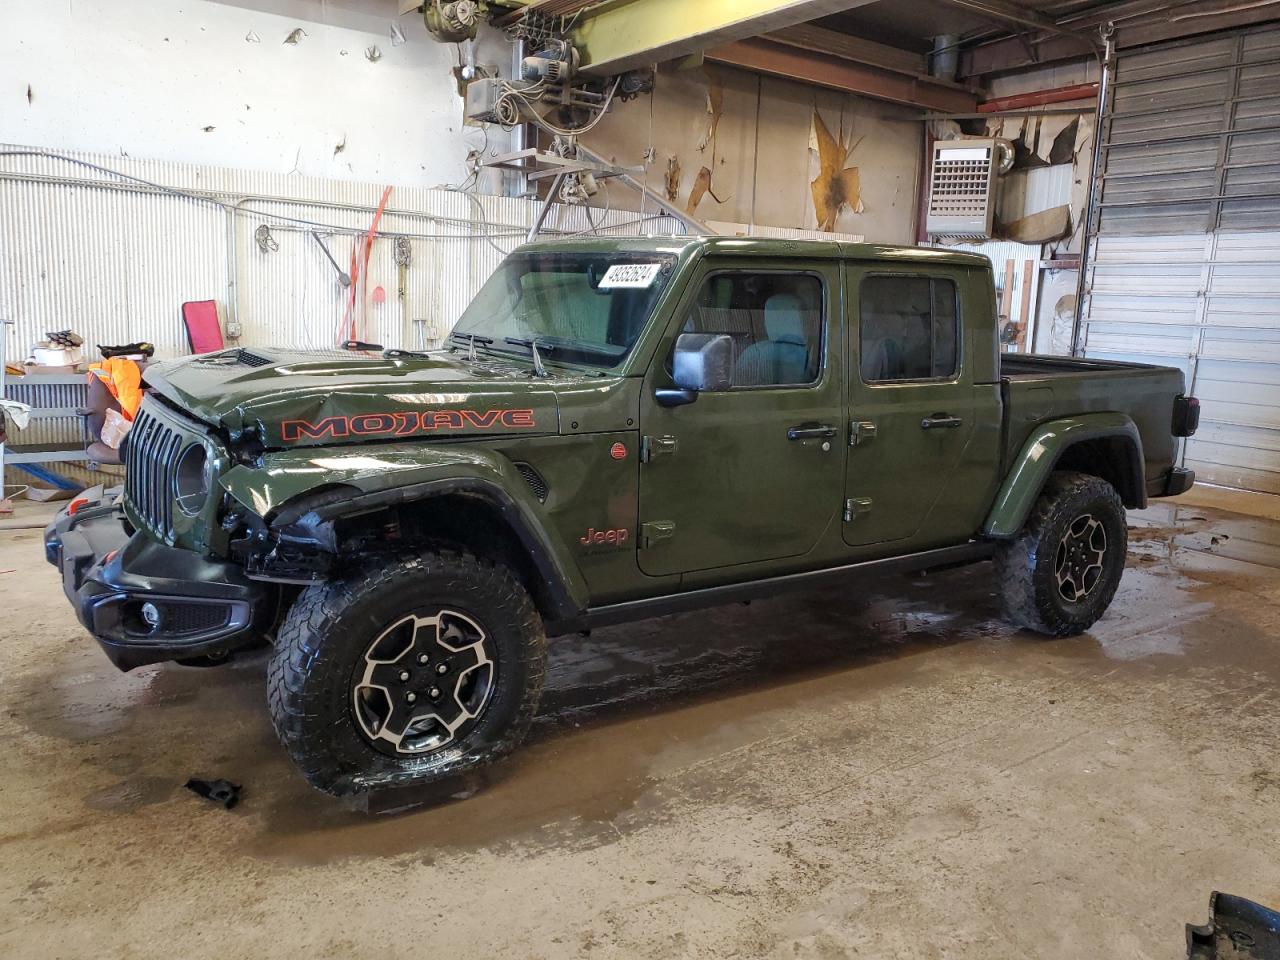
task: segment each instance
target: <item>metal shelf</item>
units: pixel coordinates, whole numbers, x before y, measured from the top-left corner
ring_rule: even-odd
[[[21,444],[21,432],[16,431],[9,444],[0,444],[0,482],[3,482],[4,465],[13,465],[64,462],[76,462],[93,463],[86,450],[81,426],[79,442],[73,447],[56,444]],[[86,374],[62,371],[46,373],[29,371],[20,376],[9,376],[3,366],[8,328],[12,321],[0,321],[0,398],[8,397],[13,385],[25,387],[86,387]],[[57,406],[53,407],[31,407],[31,420],[81,419],[83,415],[79,407]],[[64,404],[69,397],[59,397]]]
[[[3,453],[3,463],[8,464],[17,464],[79,461],[91,463],[91,459],[83,448],[74,450],[62,449],[46,451],[24,452],[20,450],[15,452],[12,448],[6,448]]]

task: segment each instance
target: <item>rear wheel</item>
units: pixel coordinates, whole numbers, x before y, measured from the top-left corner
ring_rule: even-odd
[[[1127,526],[1123,504],[1113,485],[1099,478],[1078,473],[1058,472],[1052,475],[1018,538],[1001,546],[995,558],[1005,618],[1019,626],[1054,636],[1072,636],[1086,631],[1106,612],[1118,588],[1127,552]]]
[[[521,742],[536,709],[545,669],[545,636],[538,613],[512,570],[463,552],[439,551],[386,558],[375,571],[306,588],[293,605],[280,630],[269,673],[270,708],[276,733],[305,777],[317,788],[340,796],[385,785],[429,782],[476,768],[511,751]]]

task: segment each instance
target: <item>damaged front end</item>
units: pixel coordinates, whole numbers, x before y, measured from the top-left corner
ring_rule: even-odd
[[[228,550],[231,560],[242,567],[247,577],[284,584],[305,584],[330,578],[334,572],[339,552],[339,534],[332,515],[320,512],[327,506],[348,505],[360,492],[350,487],[332,487],[300,499],[273,516],[270,522],[246,510],[231,507],[224,519],[224,526],[230,535]]]
[[[466,511],[481,489],[494,491],[494,511],[524,520],[521,530],[537,527],[529,508],[504,492],[525,487],[511,463],[490,446],[457,441],[555,436],[559,425],[556,390],[508,365],[475,365],[447,357],[412,362],[333,355],[231,352],[160,364],[147,372],[150,392],[137,415],[124,448],[126,476],[123,494],[63,511],[46,532],[47,556],[63,573],[65,591],[82,622],[121,670],[163,661],[214,663],[269,636],[295,587],[344,575],[342,564],[362,563],[400,538],[402,517],[419,543],[446,537],[477,518]]]
[[[79,499],[61,512],[45,530],[46,559],[62,572],[63,588],[78,617],[115,665],[125,671],[164,661],[205,664],[223,661],[236,651],[261,641],[279,606],[279,588],[250,580],[238,566],[160,543],[133,528],[124,511],[119,491],[112,491],[98,499]]]

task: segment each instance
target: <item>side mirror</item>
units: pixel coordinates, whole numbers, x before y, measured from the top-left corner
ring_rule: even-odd
[[[678,406],[694,403],[701,392],[725,392],[733,387],[734,348],[732,339],[727,335],[685,333],[678,336],[673,357],[673,379],[677,388],[657,391],[658,402],[664,406]]]

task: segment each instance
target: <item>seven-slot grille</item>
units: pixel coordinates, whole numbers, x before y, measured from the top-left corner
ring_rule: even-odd
[[[189,440],[151,412],[144,403],[128,435],[126,458],[125,496],[136,517],[143,521],[152,533],[165,540],[171,540],[173,535],[174,483],[178,457]]]

